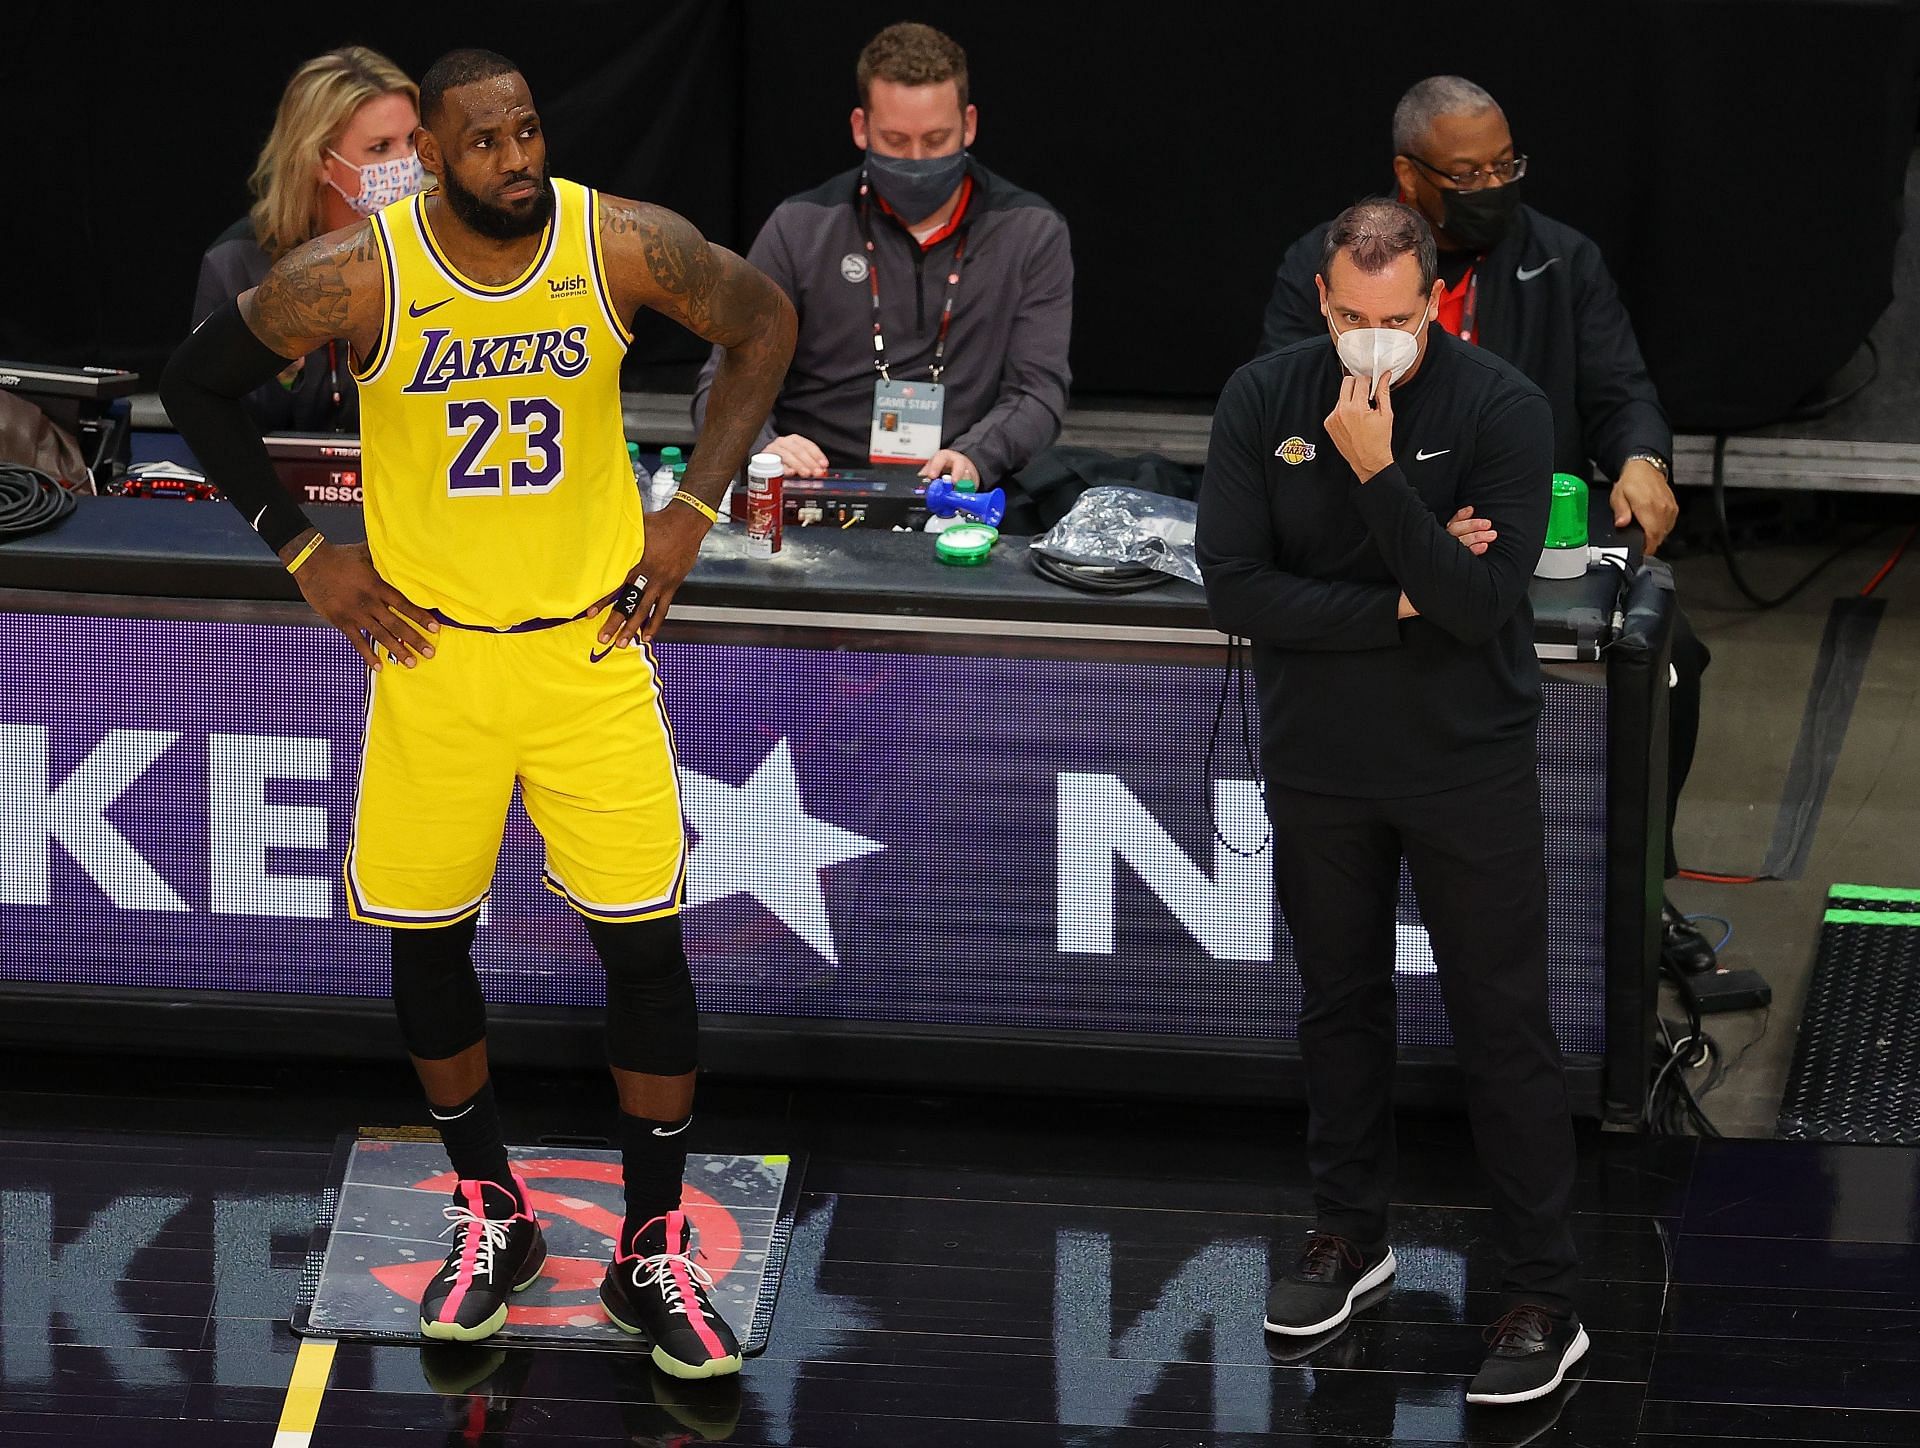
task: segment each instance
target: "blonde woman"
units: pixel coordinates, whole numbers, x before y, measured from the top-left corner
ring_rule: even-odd
[[[348,46],[303,63],[290,80],[249,182],[256,199],[248,215],[220,236],[203,257],[193,310],[193,326],[231,299],[260,283],[274,261],[294,248],[420,190],[425,179],[413,146],[418,119],[418,86],[388,58],[366,47]],[[279,379],[250,395],[246,405],[264,430],[358,432],[358,402],[347,356],[335,343],[291,365]]]

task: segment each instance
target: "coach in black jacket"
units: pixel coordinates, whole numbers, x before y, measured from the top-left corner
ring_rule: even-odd
[[[1651,555],[1672,530],[1679,509],[1670,484],[1672,433],[1600,250],[1586,235],[1519,202],[1527,158],[1516,153],[1507,120],[1490,93],[1458,76],[1435,76],[1419,82],[1403,96],[1394,113],[1394,167],[1401,199],[1421,211],[1435,232],[1445,290],[1437,320],[1445,330],[1510,362],[1544,391],[1553,413],[1555,470],[1610,480],[1615,526],[1639,523]],[[1666,876],[1679,872],[1671,825],[1698,739],[1701,675],[1710,657],[1682,613],[1676,613],[1670,717]],[[1327,228],[1323,224],[1300,239],[1286,252],[1265,317],[1263,353],[1326,331],[1314,280]],[[1663,950],[1676,966],[1692,974],[1713,967],[1714,953],[1701,934],[1668,903],[1664,912]]]
[[[1430,325],[1442,289],[1428,227],[1408,206],[1373,201],[1335,218],[1317,271],[1325,285],[1320,335],[1254,360],[1231,378],[1216,407],[1198,510],[1196,549],[1215,626],[1253,641],[1277,901],[1291,932],[1304,995],[1298,1031],[1309,1105],[1308,1152],[1317,1221],[1296,1262],[1268,1294],[1267,1329],[1300,1340],[1331,1332],[1396,1269],[1388,1219],[1394,1172],[1395,899],[1403,856],[1412,875],[1466,1082],[1475,1146],[1491,1182],[1504,1312],[1467,1401],[1494,1405],[1547,1395],[1588,1345],[1575,1308],[1577,1255],[1566,1218],[1576,1159],[1562,1066],[1548,1008],[1547,891],[1536,741],[1541,686],[1527,588],[1546,533],[1553,434],[1542,392],[1505,362]]]

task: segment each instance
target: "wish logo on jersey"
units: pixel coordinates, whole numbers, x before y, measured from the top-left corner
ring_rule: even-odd
[[[582,324],[566,328],[474,338],[453,337],[449,328],[426,329],[423,333],[425,347],[413,378],[401,389],[406,394],[444,393],[453,383],[551,373],[570,379],[580,376],[589,367],[588,325]]]

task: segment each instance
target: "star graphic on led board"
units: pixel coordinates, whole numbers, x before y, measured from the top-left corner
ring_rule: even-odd
[[[809,814],[802,799],[789,745],[784,737],[764,757],[746,781],[737,787],[685,767],[681,770],[682,806],[697,837],[687,864],[689,909],[737,894],[749,894],[831,965],[839,962],[819,873],[828,867],[885,849],[885,845]]]

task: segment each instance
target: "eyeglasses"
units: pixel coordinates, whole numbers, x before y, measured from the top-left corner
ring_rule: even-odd
[[[1476,190],[1494,182],[1508,184],[1525,176],[1528,166],[1528,156],[1518,155],[1508,160],[1495,163],[1489,167],[1458,173],[1445,172],[1417,157],[1409,154],[1406,158],[1438,179],[1442,180],[1455,189]]]

